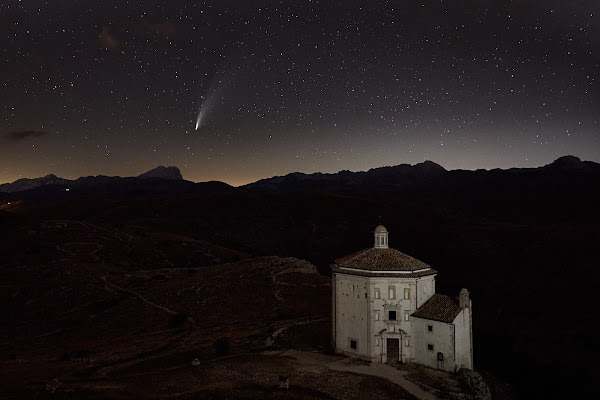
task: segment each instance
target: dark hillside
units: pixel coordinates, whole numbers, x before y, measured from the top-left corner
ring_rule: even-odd
[[[219,183],[196,184],[174,181],[154,183],[149,179],[129,185],[116,184],[66,192],[56,185],[10,195],[11,205],[2,205],[0,233],[5,237],[1,264],[36,266],[43,269],[57,256],[90,257],[105,268],[135,271],[160,268],[209,266],[259,256],[294,257],[312,262],[324,276],[334,259],[372,245],[372,229],[381,220],[390,232],[390,246],[423,260],[438,270],[437,291],[453,295],[463,287],[470,289],[474,306],[475,366],[508,380],[523,397],[570,395],[585,391],[587,383],[600,376],[588,345],[600,334],[595,307],[589,301],[599,280],[600,207],[600,175],[595,166],[567,159],[543,168],[483,171],[435,171],[435,176],[406,185],[390,185],[390,180],[378,188],[368,185],[330,186],[322,182],[308,190],[265,190],[235,189]],[[105,229],[118,239],[100,243],[103,250],[70,247],[75,240],[60,235],[62,220],[79,221],[85,226],[96,227],[97,236]],[[320,306],[329,314],[328,299]],[[326,331],[320,341],[328,341]],[[40,234],[48,229],[55,233]]]

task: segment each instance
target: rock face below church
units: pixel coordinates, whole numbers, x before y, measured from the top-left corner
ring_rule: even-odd
[[[138,176],[138,178],[157,178],[173,180],[183,180],[182,174],[178,168],[174,166],[165,167],[163,166],[159,166],[151,170]]]

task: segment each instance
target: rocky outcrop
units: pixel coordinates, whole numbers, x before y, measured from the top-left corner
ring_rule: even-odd
[[[174,180],[183,180],[182,174],[178,168],[174,166],[165,167],[163,166],[159,166],[151,170],[138,176],[137,178],[156,178]]]

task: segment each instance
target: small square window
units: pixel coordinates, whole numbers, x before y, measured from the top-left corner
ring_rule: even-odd
[[[396,320],[396,311],[389,311],[389,320]]]
[[[434,351],[434,345],[432,344],[427,344],[427,350],[430,351]]]
[[[357,348],[357,341],[355,340],[350,340],[350,345],[351,349],[352,349],[356,350]]]
[[[433,332],[433,325],[428,325],[427,327],[427,331],[429,332]]]

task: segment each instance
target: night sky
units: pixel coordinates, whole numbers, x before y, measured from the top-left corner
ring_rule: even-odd
[[[219,180],[236,185],[291,172],[334,172],[432,160],[448,169],[534,167],[546,164],[563,155],[572,154],[585,160],[600,161],[600,4],[597,0],[465,1],[243,1],[2,0],[0,10],[0,183],[52,173],[67,178],[99,174],[133,176],[160,165],[178,165],[185,179],[196,181]]]

